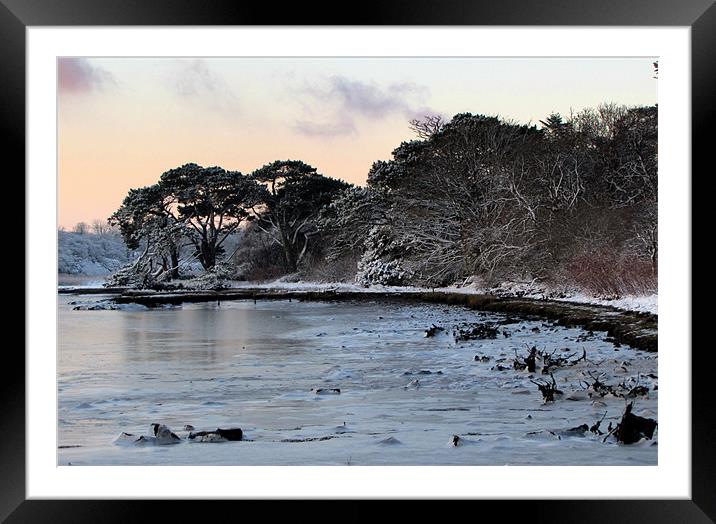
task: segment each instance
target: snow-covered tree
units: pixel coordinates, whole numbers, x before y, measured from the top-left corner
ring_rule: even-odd
[[[130,190],[121,206],[109,219],[110,224],[117,227],[128,248],[134,250],[140,250],[141,263],[131,266],[137,271],[145,269],[151,272],[166,272],[168,277],[177,278],[179,270],[179,254],[184,238],[184,226],[178,218],[174,204],[174,197],[159,184]]]
[[[237,171],[228,171],[218,167],[203,167],[196,164],[187,164],[165,172],[160,178],[159,186],[168,199],[166,208],[176,223],[184,225],[184,234],[191,242],[195,249],[195,255],[205,269],[212,269],[224,251],[224,244],[228,237],[238,229],[242,222],[252,219],[251,208],[257,204],[261,195],[258,184],[253,180]]]
[[[323,207],[317,220],[317,229],[327,238],[327,259],[332,260],[351,255],[355,253],[362,253],[370,231],[376,226],[385,226],[391,222],[391,213],[390,204],[384,192],[368,187],[352,187],[343,191],[328,205]]]
[[[295,272],[308,251],[310,239],[318,233],[316,221],[322,208],[330,203],[342,190],[350,186],[345,182],[318,174],[315,168],[301,161],[287,160],[273,162],[258,169],[251,174],[252,179],[263,185],[259,202],[254,209],[257,216],[259,226],[283,249],[285,265],[288,271]]]

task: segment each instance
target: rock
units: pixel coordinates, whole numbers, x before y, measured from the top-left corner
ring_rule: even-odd
[[[310,390],[313,391],[318,395],[331,395],[340,394],[341,392],[340,388],[319,388],[318,389],[314,389]]]
[[[174,433],[173,433],[169,427],[163,424],[153,423],[151,426],[157,445],[174,444],[179,442],[182,440]]]
[[[428,338],[433,336],[437,333],[441,331],[444,331],[444,328],[440,327],[437,326],[433,324],[432,326],[425,331],[424,337]]]
[[[582,424],[582,425],[565,430],[559,431],[558,434],[562,436],[569,437],[584,437],[586,432],[589,430],[589,426],[586,424]]]
[[[139,438],[138,436],[127,432],[122,432],[118,437],[114,439],[113,443],[119,445],[132,445],[136,444]]]
[[[238,441],[243,440],[243,431],[239,428],[224,429],[218,428],[214,431],[205,431],[193,432],[189,434],[188,438],[193,441],[198,442],[215,442]]]
[[[632,412],[634,402],[630,402],[626,407],[621,420],[614,429],[612,433],[616,438],[618,442],[625,444],[632,444],[637,442],[643,438],[652,439],[657,426],[656,420],[635,415]]]
[[[181,442],[181,438],[171,431],[169,427],[163,424],[154,423],[150,425],[152,435],[136,435],[131,433],[123,432],[112,442],[119,445],[169,445]]]

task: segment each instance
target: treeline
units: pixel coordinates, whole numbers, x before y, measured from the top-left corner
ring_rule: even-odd
[[[285,273],[294,273],[303,265],[307,253],[320,249],[312,239],[318,236],[317,221],[320,211],[331,203],[349,184],[317,173],[317,169],[300,161],[287,160],[270,163],[248,175],[218,167],[203,167],[196,164],[187,164],[163,173],[156,184],[129,191],[121,206],[108,220],[111,225],[118,228],[128,247],[142,250],[136,261],[115,274],[109,284],[120,285],[155,286],[159,283],[179,278],[181,268],[197,260],[205,271],[224,278],[245,278],[248,273],[237,275],[237,268],[231,262],[256,255],[256,242],[262,246],[251,263],[258,269],[266,270],[279,265]],[[226,246],[232,237],[237,247],[227,254]]]
[[[276,161],[248,175],[191,164],[165,172],[156,185],[131,191],[110,222],[119,228],[129,248],[143,247],[142,260],[123,276],[126,280],[141,275],[143,284],[180,277],[182,248],[208,271],[216,272],[219,260],[223,272],[244,279],[270,278],[300,271],[306,279],[355,280],[363,284],[442,286],[478,276],[488,284],[509,280],[539,281],[549,284],[569,284],[601,295],[655,291],[658,249],[657,226],[657,107],[604,106],[564,117],[553,113],[538,128],[481,115],[457,114],[449,122],[435,116],[410,123],[417,139],[400,144],[390,160],[374,162],[365,187],[355,187],[317,173],[316,169],[299,161]],[[237,238],[236,248],[229,254],[222,248],[227,237]]]

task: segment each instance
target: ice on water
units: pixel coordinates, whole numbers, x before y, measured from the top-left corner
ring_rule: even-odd
[[[635,399],[635,413],[657,419],[657,355],[606,342],[606,334],[556,326],[536,319],[500,327],[500,335],[492,340],[454,341],[451,328],[476,322],[498,322],[503,317],[458,307],[379,302],[242,301],[183,305],[175,308],[107,310],[72,310],[73,297],[60,296],[58,380],[59,414],[58,465],[170,464],[231,465],[404,465],[415,464],[460,465],[545,464],[645,465],[657,463],[656,439],[627,447],[608,442],[590,432],[568,431],[604,418],[601,429],[618,422],[625,405],[624,398],[591,398],[582,390],[586,372],[598,370],[609,384],[631,379],[650,388],[648,396]],[[586,349],[588,361],[553,373],[565,397],[545,406],[528,372],[511,369],[515,350],[524,357],[529,345],[561,354]],[[189,442],[185,426],[205,431],[225,427],[242,427],[246,441],[206,445]],[[164,424],[181,439],[173,446],[133,445],[139,435],[151,436],[150,423]],[[423,335],[432,325],[446,328],[429,338]],[[93,296],[82,301],[101,301],[108,297]],[[318,389],[341,393],[316,394]]]

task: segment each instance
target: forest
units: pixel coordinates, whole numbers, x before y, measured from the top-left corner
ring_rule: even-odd
[[[490,116],[462,113],[452,117],[430,116],[409,122],[415,138],[398,144],[388,160],[375,160],[362,187],[325,175],[301,160],[278,160],[246,173],[190,163],[167,170],[150,186],[131,189],[108,222],[136,256],[111,276],[106,285],[164,289],[188,286],[221,287],[232,281],[269,281],[280,277],[323,282],[354,282],[364,286],[381,285],[440,287],[475,282],[488,286],[509,282],[538,283],[555,289],[570,288],[604,297],[656,292],[658,259],[657,185],[657,106],[628,107],[608,104],[566,115],[551,114],[534,126]]]

